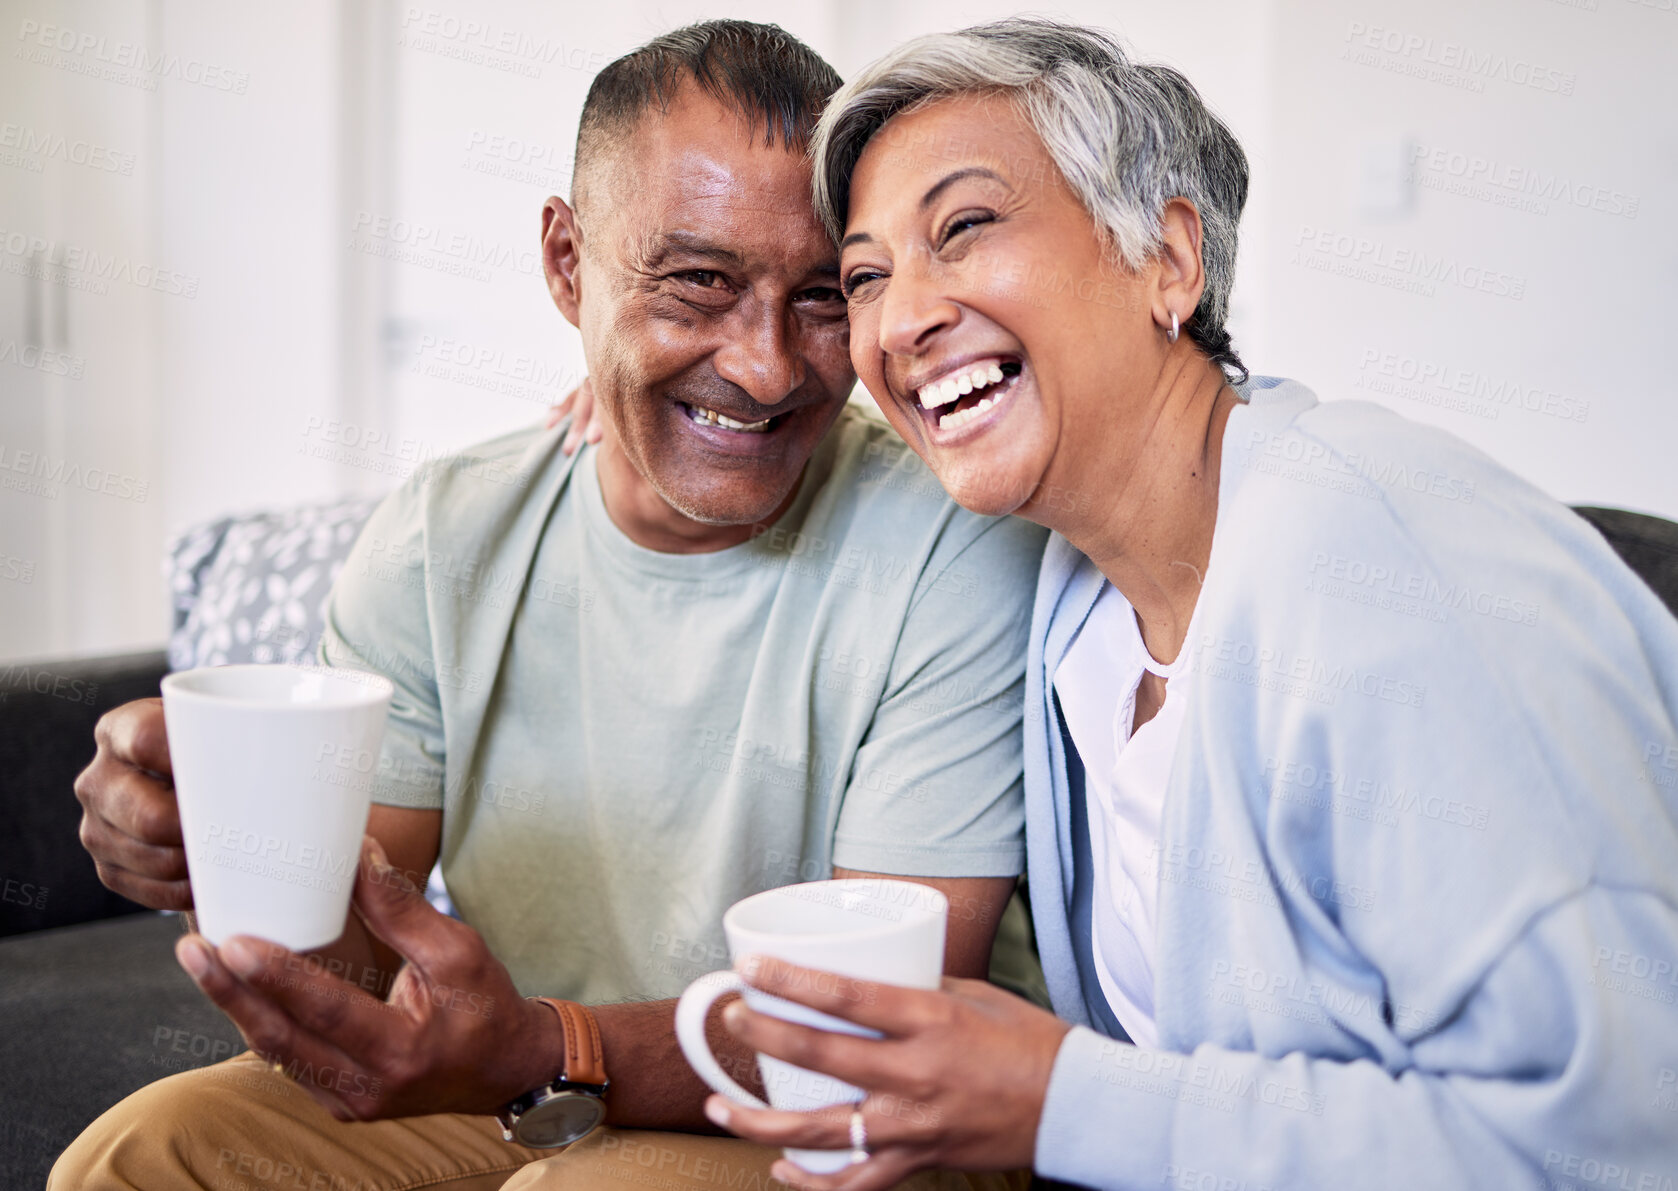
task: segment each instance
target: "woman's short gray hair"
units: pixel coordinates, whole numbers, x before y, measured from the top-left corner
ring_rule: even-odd
[[[837,241],[848,211],[850,176],[867,143],[893,116],[937,99],[966,94],[1009,95],[1035,130],[1068,185],[1093,218],[1107,248],[1132,271],[1154,257],[1161,245],[1160,223],[1167,200],[1184,197],[1198,210],[1203,230],[1204,292],[1185,330],[1207,355],[1226,369],[1246,376],[1226,327],[1237,249],[1238,222],[1246,199],[1249,166],[1240,145],[1181,73],[1162,65],[1135,63],[1113,37],[1096,30],[1035,18],[1014,18],[953,32],[919,37],[886,54],[837,92],[819,122],[812,140],[816,210]]]

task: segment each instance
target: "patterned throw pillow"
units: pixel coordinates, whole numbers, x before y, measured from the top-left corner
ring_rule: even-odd
[[[171,543],[165,565],[175,613],[168,658],[172,669],[246,662],[265,663],[313,662],[322,636],[325,598],[357,535],[381,498],[374,497],[226,518],[189,528]]]

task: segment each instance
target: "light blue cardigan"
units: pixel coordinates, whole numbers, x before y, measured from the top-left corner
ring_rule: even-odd
[[[1026,769],[1030,887],[1041,955],[1056,1012],[1076,1024],[1057,1056],[1038,1135],[1036,1166],[1041,1174],[1098,1188],[1332,1189],[1678,1188],[1678,623],[1582,519],[1454,438],[1361,402],[1322,404],[1294,382],[1256,381],[1227,426],[1217,528],[1192,648],[1199,669],[1165,801],[1160,852],[1156,999],[1160,1050],[1124,1042],[1089,967],[1089,858],[1081,771],[1053,699],[1051,676],[1100,589],[1101,575],[1060,537],[1052,538],[1042,566],[1028,665]]]

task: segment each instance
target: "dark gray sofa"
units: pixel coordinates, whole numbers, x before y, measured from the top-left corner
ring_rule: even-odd
[[[185,536],[175,549],[176,633],[168,656],[161,652],[0,669],[0,937],[0,1016],[0,1191],[40,1188],[56,1155],[99,1113],[126,1094],[163,1075],[226,1058],[242,1046],[232,1025],[202,998],[174,962],[170,947],[181,928],[179,918],[150,913],[104,890],[77,838],[80,808],[72,792],[73,779],[93,754],[93,727],[99,715],[122,702],[155,694],[169,667],[243,660],[283,661],[311,654],[318,637],[318,604],[372,502],[362,501],[264,518],[228,519]],[[1581,508],[1585,515],[1678,616],[1678,524],[1614,509]]]

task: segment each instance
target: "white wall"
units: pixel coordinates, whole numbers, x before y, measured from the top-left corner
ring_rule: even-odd
[[[160,642],[167,615],[157,564],[167,530],[224,512],[389,488],[412,456],[436,453],[529,421],[571,386],[582,364],[576,336],[547,301],[535,258],[541,198],[567,189],[577,113],[594,69],[657,32],[708,15],[780,20],[848,73],[901,38],[1006,14],[1006,3],[917,0],[579,5],[503,0],[446,6],[429,0],[303,1],[275,11],[163,0],[117,9],[83,0],[0,0],[0,38],[49,21],[233,73],[238,92],[168,74],[151,90],[89,76],[87,53],[6,64],[0,122],[63,131],[134,155],[134,169],[116,176],[48,159],[39,171],[0,160],[0,225],[128,253],[198,282],[193,299],[119,286],[104,295],[0,273],[0,353],[35,336],[84,362],[79,380],[0,361],[0,444],[144,480],[146,502],[65,488],[50,499],[0,488],[0,657],[103,651]],[[1678,110],[1670,99],[1678,15],[1664,0],[1360,0],[1351,7],[1325,0],[1083,0],[1046,11],[1118,30],[1141,55],[1180,66],[1244,141],[1254,167],[1232,324],[1253,369],[1299,377],[1328,397],[1367,397],[1461,433],[1565,501],[1624,505],[1678,518],[1673,384],[1659,360],[1678,306]],[[1477,158],[1496,175],[1464,188],[1452,172]],[[1453,386],[1479,394],[1467,411],[1444,407]],[[31,563],[30,583],[7,576]]]
[[[1512,2],[1293,0],[1277,7],[1273,163],[1259,178],[1271,205],[1249,233],[1263,240],[1273,268],[1252,280],[1273,313],[1256,366],[1306,378],[1325,395],[1371,397],[1471,440],[1563,501],[1626,506],[1678,518],[1678,383],[1667,360],[1678,306],[1678,119],[1671,74],[1678,61],[1678,9],[1624,0]],[[1405,252],[1439,278],[1426,295],[1393,288],[1428,278],[1403,268]],[[1430,403],[1463,395],[1475,395],[1467,412]],[[1373,266],[1360,278],[1322,272],[1324,267]]]

